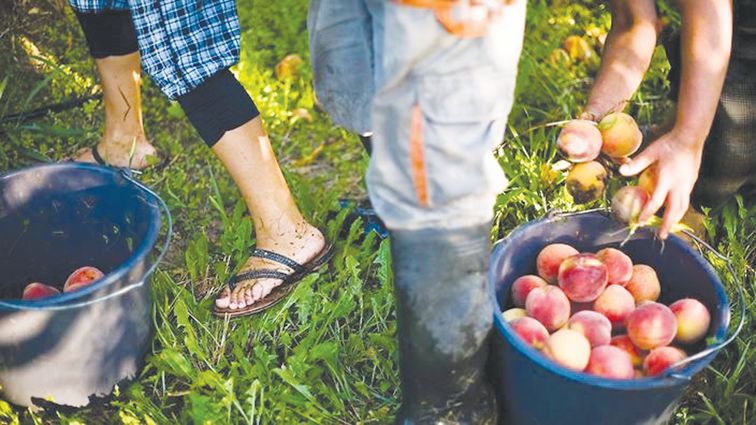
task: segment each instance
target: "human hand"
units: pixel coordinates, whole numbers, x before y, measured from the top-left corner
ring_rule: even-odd
[[[620,167],[620,173],[625,176],[630,176],[638,174],[648,167],[656,164],[658,175],[655,187],[650,199],[639,216],[639,223],[646,223],[664,204],[666,208],[658,234],[660,238],[666,239],[672,226],[679,222],[689,207],[691,193],[698,176],[703,148],[703,139],[686,134],[679,129],[675,128],[652,143],[636,157]]]

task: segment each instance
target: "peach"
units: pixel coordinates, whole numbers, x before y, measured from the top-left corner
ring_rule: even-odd
[[[617,347],[608,345],[592,348],[590,355],[588,364],[585,370],[586,373],[612,379],[631,379],[635,377],[635,372],[630,355],[623,350]]]
[[[571,59],[585,62],[593,56],[593,52],[588,43],[583,37],[577,35],[567,36],[563,44],[564,49],[569,55]]]
[[[506,322],[511,322],[511,321],[522,317],[526,317],[527,313],[525,309],[521,308],[512,308],[507,310],[502,313],[503,317]]]
[[[621,222],[633,225],[637,224],[639,215],[650,198],[649,193],[637,186],[626,186],[619,189],[612,198],[611,206],[612,212],[617,219]]]
[[[22,296],[22,300],[29,300],[40,299],[49,297],[60,294],[60,292],[57,288],[37,282],[34,282],[29,284],[24,288]]]
[[[559,268],[558,279],[559,286],[572,301],[581,302],[587,302],[595,300],[601,293],[607,285],[608,273],[607,267],[593,254],[584,253],[569,257],[563,261]]]
[[[581,333],[568,329],[561,329],[550,336],[546,341],[543,350],[545,355],[557,363],[567,368],[577,371],[583,371],[588,364],[591,352],[591,347],[589,341]]]
[[[677,329],[676,341],[683,344],[692,344],[701,340],[707,333],[710,323],[710,314],[706,306],[696,299],[686,298],[677,301],[669,305],[670,309],[676,317],[678,326]]]
[[[566,244],[557,243],[548,245],[541,250],[536,259],[538,275],[551,284],[556,284],[560,265],[567,258],[579,253],[576,249]]]
[[[599,162],[593,161],[576,164],[569,172],[566,179],[566,186],[575,203],[580,204],[591,202],[600,198],[603,194],[605,189],[606,181],[608,175],[604,167]]]
[[[638,187],[643,189],[650,194],[654,192],[656,185],[658,181],[658,168],[655,163],[644,170],[641,174],[638,181]]]
[[[546,286],[549,284],[540,277],[535,275],[526,275],[518,278],[512,283],[512,296],[514,305],[518,307],[524,307],[527,296],[533,288]]]
[[[632,270],[633,263],[629,256],[617,249],[613,248],[605,248],[598,251],[595,255],[607,266],[608,274],[608,284],[616,284],[623,285],[629,281],[632,276],[633,268]]]
[[[545,327],[537,320],[530,317],[523,317],[513,320],[510,324],[515,332],[528,344],[540,350],[544,345],[545,341],[549,338],[549,333]]]
[[[74,271],[67,279],[64,285],[64,292],[69,292],[77,290],[89,285],[104,277],[104,273],[95,267],[89,266],[85,266]]]
[[[297,77],[302,66],[304,62],[300,56],[296,54],[290,54],[286,56],[276,65],[275,70],[277,78],[281,80],[291,79]]]
[[[609,285],[594,302],[593,309],[597,312],[605,316],[609,321],[614,330],[618,330],[623,329],[625,321],[635,308],[635,301],[632,295],[626,289],[619,285]]]
[[[668,346],[654,348],[646,357],[643,363],[643,371],[648,376],[656,376],[660,374],[670,366],[686,358],[687,354],[683,351],[677,348]]]
[[[627,319],[626,324],[628,335],[635,346],[642,349],[648,350],[670,344],[674,340],[677,330],[677,320],[674,314],[668,307],[662,304],[654,302],[644,302],[635,309]]]
[[[597,127],[601,134],[603,142],[601,149],[605,154],[613,158],[624,158],[629,156],[636,152],[640,146],[642,141],[642,134],[634,119],[629,115],[622,112],[618,112],[609,114],[602,118]]]
[[[633,266],[633,272],[631,278],[627,283],[625,287],[632,295],[636,302],[649,301],[656,301],[659,297],[661,290],[660,283],[657,275],[653,268],[647,265],[639,264]]]
[[[594,122],[587,120],[576,119],[568,122],[561,131],[557,139],[557,146],[565,158],[572,162],[579,163],[591,161],[597,158],[600,153],[602,144],[601,134]]]
[[[597,312],[586,310],[574,314],[568,321],[568,329],[576,331],[582,334],[588,339],[591,346],[595,347],[609,344],[611,339],[611,334],[612,326],[609,320],[603,315]]]
[[[623,350],[630,356],[633,366],[638,367],[642,365],[644,357],[644,353],[637,347],[633,343],[630,338],[626,335],[617,335],[610,340],[610,345],[617,347]]]
[[[570,304],[568,299],[562,290],[552,285],[533,289],[528,296],[526,300],[526,310],[529,316],[539,321],[551,332],[564,326],[568,321],[570,314]]]

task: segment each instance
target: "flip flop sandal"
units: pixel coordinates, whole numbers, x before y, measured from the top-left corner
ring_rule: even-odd
[[[158,171],[168,164],[167,158],[162,158],[157,164],[151,165],[146,166],[145,168],[137,169],[126,167],[121,167],[112,165],[103,158],[99,152],[97,144],[90,149],[93,157],[97,164],[103,166],[107,167],[111,167],[123,169],[127,169],[133,173],[137,173],[138,174],[144,172],[145,170]]]
[[[304,277],[320,268],[330,260],[334,252],[333,244],[328,244],[312,259],[307,264],[301,264],[285,256],[271,251],[255,248],[250,257],[263,258],[280,264],[294,270],[290,273],[269,269],[260,269],[252,270],[238,274],[228,283],[232,291],[238,283],[249,280],[263,278],[270,278],[283,280],[281,284],[273,288],[269,294],[249,306],[235,309],[214,307],[213,312],[215,316],[232,318],[251,315],[268,309],[283,300],[297,285]]]

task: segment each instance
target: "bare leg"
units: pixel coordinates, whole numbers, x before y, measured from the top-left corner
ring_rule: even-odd
[[[262,127],[260,116],[235,129],[227,132],[212,148],[223,163],[236,183],[253,217],[258,248],[269,250],[286,256],[300,263],[306,263],[317,255],[325,245],[325,240],[321,232],[307,222],[298,209],[278,164],[268,138]],[[216,301],[219,308],[243,308],[266,296],[273,288],[282,282],[277,279],[257,279],[239,283],[233,291],[226,288]],[[258,258],[250,258],[245,265],[244,270],[267,268],[281,269],[286,272],[291,272],[279,264]]]
[[[148,164],[146,156],[156,156],[156,149],[146,140],[142,118],[142,109],[140,93],[141,75],[140,54],[138,52],[120,56],[111,56],[95,60],[99,76],[102,83],[105,112],[105,128],[103,136],[97,146],[98,151],[105,161],[112,165],[140,169],[145,168]],[[91,149],[86,149],[78,152],[75,160],[85,162],[95,162]],[[133,146],[133,158],[131,155]]]

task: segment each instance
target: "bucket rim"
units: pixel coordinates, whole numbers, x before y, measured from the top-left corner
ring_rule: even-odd
[[[159,207],[160,203],[156,194],[150,193],[126,177],[120,169],[112,167],[106,167],[94,164],[75,162],[65,162],[63,163],[51,163],[34,165],[9,171],[4,173],[0,173],[0,181],[40,169],[49,169],[53,168],[81,170],[96,173],[105,174],[124,181],[135,189],[146,198],[150,199],[150,214],[152,219],[142,242],[134,249],[129,257],[117,267],[95,283],[78,290],[66,293],[62,292],[52,297],[34,300],[10,299],[2,299],[0,305],[0,311],[11,307],[18,310],[31,309],[44,309],[50,307],[62,306],[81,299],[110,286],[126,275],[131,268],[147,257],[157,241],[162,223],[162,219]],[[147,274],[141,280],[147,279]],[[102,296],[108,296],[104,292]]]
[[[487,274],[489,294],[494,305],[494,323],[499,335],[518,352],[540,367],[565,379],[583,384],[617,390],[638,390],[673,387],[678,385],[683,381],[687,383],[690,378],[713,359],[717,352],[692,362],[681,369],[680,373],[673,376],[663,374],[658,376],[624,380],[605,378],[571,370],[548,359],[543,353],[527,344],[518,337],[504,319],[496,292],[495,260],[513,239],[531,227],[565,218],[557,216],[546,216],[523,224],[515,228],[505,237],[496,242],[491,252],[491,262]],[[713,342],[706,346],[716,345],[726,340],[731,317],[729,300],[721,279],[710,263],[698,252],[681,238],[672,233],[665,242],[674,244],[688,254],[715,278],[714,287],[718,300],[718,307],[721,312]],[[611,219],[606,212],[597,211],[585,214]],[[635,237],[641,237],[641,231],[649,232],[647,229],[639,229]]]

